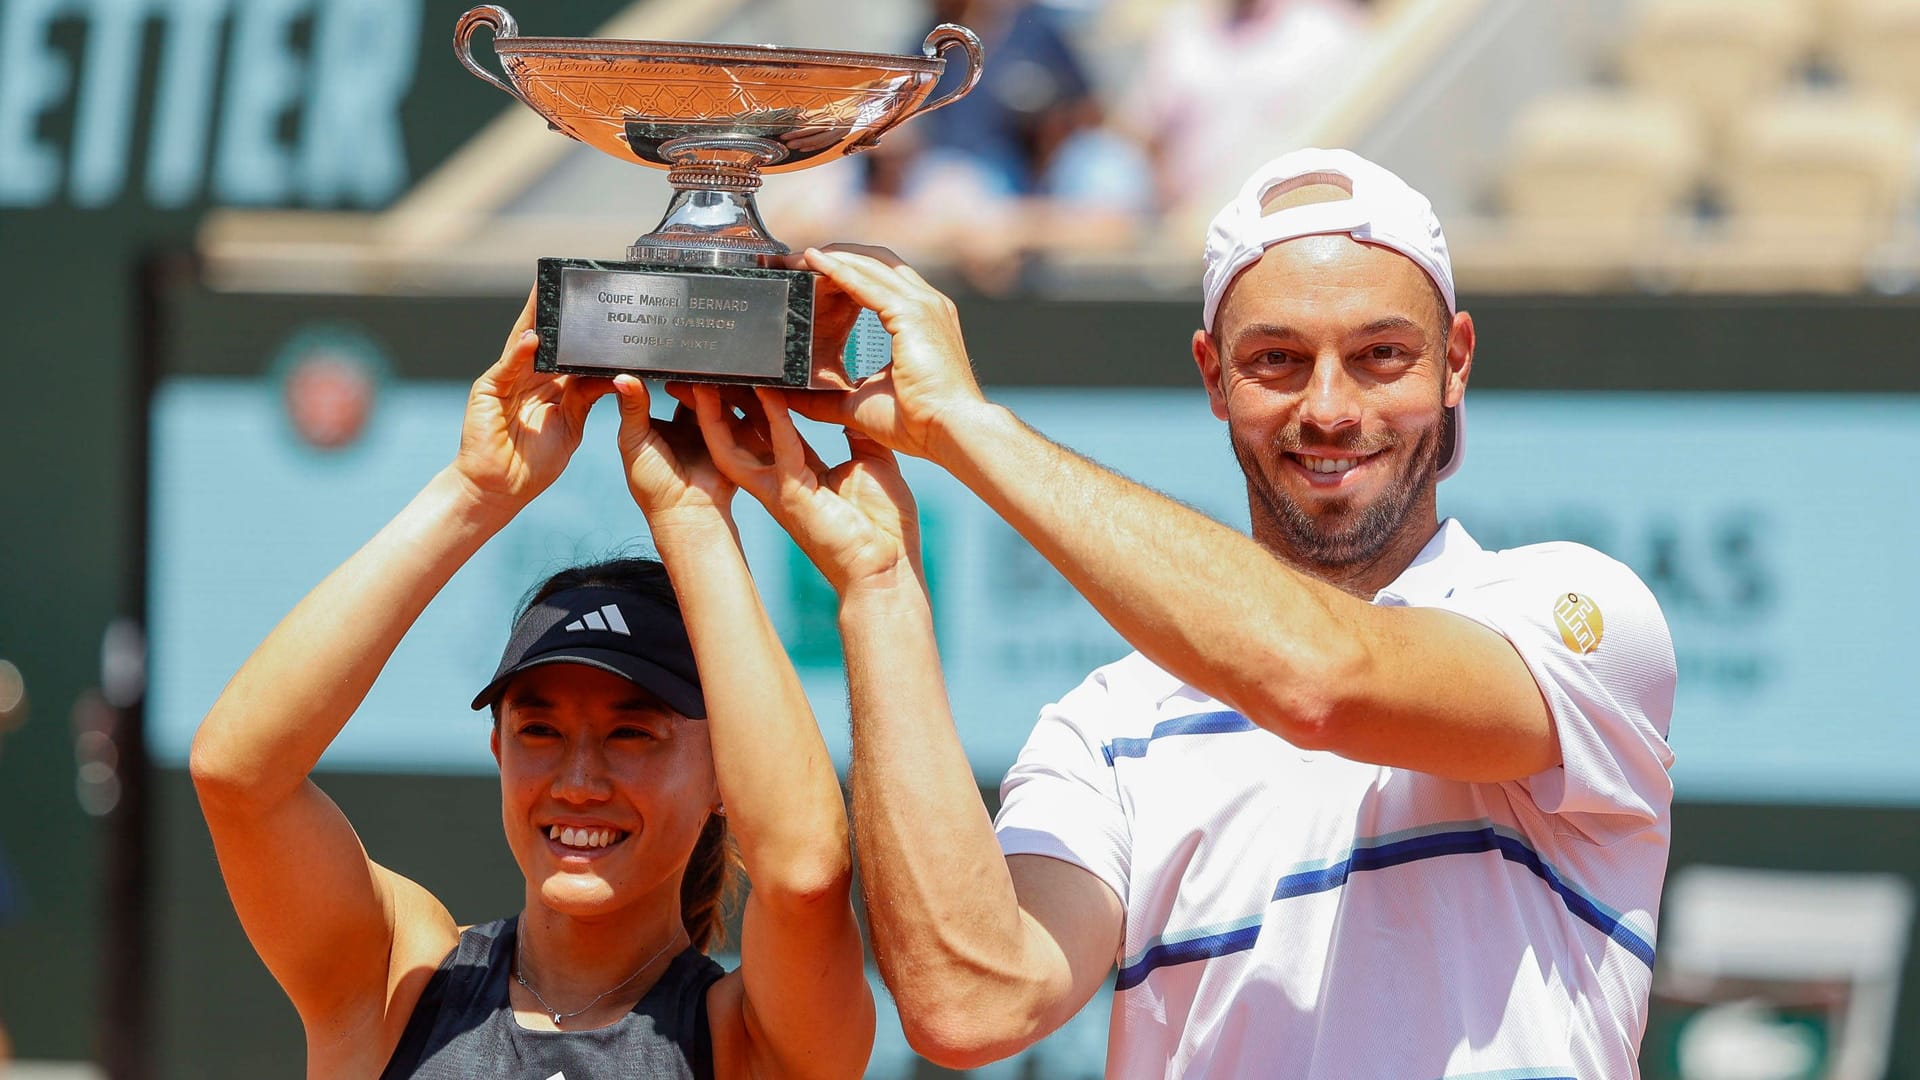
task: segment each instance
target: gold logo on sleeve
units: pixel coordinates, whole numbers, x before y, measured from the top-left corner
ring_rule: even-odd
[[[1593,653],[1600,643],[1604,630],[1603,614],[1593,600],[1580,594],[1571,592],[1562,595],[1554,606],[1554,619],[1563,640],[1570,649],[1579,654]]]

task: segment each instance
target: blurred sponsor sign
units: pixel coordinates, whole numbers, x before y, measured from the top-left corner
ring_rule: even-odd
[[[1560,538],[1588,543],[1632,565],[1658,594],[1674,631],[1682,676],[1673,734],[1681,797],[1920,804],[1913,703],[1893,654],[1920,599],[1920,573],[1906,553],[1920,517],[1908,484],[1920,457],[1920,401],[1833,396],[1540,394],[1483,392],[1471,397],[1468,465],[1441,489],[1441,505],[1489,548]],[[151,590],[154,678],[149,731],[157,761],[182,765],[194,726],[239,663],[298,597],[361,544],[452,456],[466,389],[452,384],[390,383],[350,455],[325,454],[289,436],[274,386],[265,380],[173,379],[156,400]],[[542,576],[569,563],[648,547],[642,518],[626,497],[605,405],[566,475],[461,572],[422,617],[325,761],[332,768],[491,772],[484,729],[463,707],[495,665],[516,600]],[[1128,647],[1039,555],[956,482],[921,461],[906,464],[921,506],[943,655],[960,730],[980,777],[996,781],[1023,743],[1037,710]],[[1245,490],[1224,435],[1196,390],[1028,390],[995,395],[1048,435],[1234,526],[1246,527]],[[801,671],[831,746],[846,760],[845,696],[830,592],[776,526],[742,497],[739,528],[768,606]],[[814,426],[807,431],[830,461],[845,453],[835,432]]]
[[[129,193],[156,208],[177,208],[203,201],[234,205],[383,206],[410,181],[401,107],[416,78],[423,20],[421,0],[9,0],[0,6],[0,207],[37,207],[64,201],[80,207],[107,206]]]
[[[288,423],[301,439],[318,450],[341,450],[354,445],[375,408],[379,390],[389,371],[389,363],[376,342],[350,327],[321,326],[305,330],[289,342],[274,365]]]

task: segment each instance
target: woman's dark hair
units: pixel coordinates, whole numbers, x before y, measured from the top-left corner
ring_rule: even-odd
[[[694,946],[703,952],[725,944],[727,912],[733,905],[743,874],[740,858],[728,832],[726,818],[716,812],[705,823],[684,872],[680,893],[683,924]],[[659,600],[676,613],[680,611],[678,599],[663,564],[651,558],[621,557],[564,569],[544,580],[523,599],[515,613],[515,621],[529,609],[558,592],[584,587],[617,588]],[[493,708],[496,725],[500,717],[497,700]]]

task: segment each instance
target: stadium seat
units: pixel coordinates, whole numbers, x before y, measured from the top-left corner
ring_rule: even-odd
[[[1851,88],[1888,97],[1920,112],[1920,0],[1830,0],[1825,52],[1834,68]]]
[[[1586,231],[1643,235],[1669,226],[1695,193],[1703,154],[1697,124],[1684,108],[1666,99],[1632,92],[1593,90],[1549,96],[1530,103],[1516,122],[1501,186],[1508,219],[1515,229],[1533,232]]]
[[[1912,126],[1903,109],[1884,101],[1830,91],[1798,91],[1756,106],[1734,124],[1716,176],[1726,215],[1714,228],[1703,229],[1691,240],[1661,252],[1656,275],[1673,288],[1691,291],[1844,293],[1864,288],[1882,253],[1913,235],[1906,216],[1912,179]]]
[[[1814,21],[1806,0],[1639,0],[1620,62],[1626,81],[1634,87],[1672,97],[1697,111],[1712,138],[1719,126],[1750,101],[1772,95],[1809,57],[1812,49]]]
[[[1913,176],[1913,124],[1904,110],[1883,100],[1842,93],[1808,91],[1781,96],[1740,116],[1732,133],[1723,185],[1732,228],[1751,231],[1817,231],[1826,235],[1884,235],[1908,203]]]

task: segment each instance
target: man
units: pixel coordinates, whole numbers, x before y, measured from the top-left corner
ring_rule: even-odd
[[[854,721],[854,814],[876,953],[915,1049],[947,1066],[976,1066],[1028,1047],[1074,1014],[1117,965],[1107,1073],[1119,1077],[1574,1077],[1609,1080],[1636,1075],[1670,823],[1667,731],[1676,676],[1670,638],[1653,597],[1626,567],[1586,547],[1557,543],[1489,553],[1436,511],[1436,483],[1459,467],[1475,325],[1456,305],[1447,246],[1427,201],[1386,170],[1346,152],[1303,150],[1267,163],[1213,222],[1207,242],[1203,322],[1191,348],[1214,414],[1225,422],[1249,489],[1250,539],[1052,444],[978,394],[952,306],[908,268],[858,253],[809,253],[809,262],[878,314],[896,337],[894,367],[851,394],[807,398],[801,410],[945,467],[1020,530],[1137,649],[1047,708],[1002,789],[1003,809],[989,829],[930,658],[931,623],[913,587],[840,587]]]

